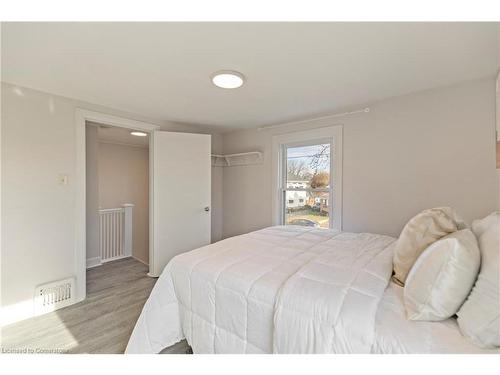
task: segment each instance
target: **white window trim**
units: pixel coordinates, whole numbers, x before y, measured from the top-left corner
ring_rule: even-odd
[[[341,124],[336,126],[326,127],[304,131],[296,132],[273,136],[272,145],[272,221],[273,225],[283,225],[282,218],[281,184],[282,178],[280,165],[283,157],[283,146],[293,143],[311,142],[323,139],[329,139],[334,144],[332,162],[331,160],[330,186],[333,186],[332,193],[332,198],[333,204],[330,209],[330,223],[333,223],[333,229],[342,230],[342,169],[343,147],[342,143],[343,133],[343,128]]]

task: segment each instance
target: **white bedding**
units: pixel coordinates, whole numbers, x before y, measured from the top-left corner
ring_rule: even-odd
[[[424,332],[423,339],[432,340],[434,333],[425,322],[408,322],[404,317],[404,307],[394,287],[387,288],[392,270],[392,249],[395,238],[367,233],[357,234],[294,226],[278,226],[227,239],[175,257],[163,271],[141,313],[128,344],[126,353],[157,353],[185,337],[195,353],[347,353],[426,352],[445,347],[455,353],[451,343],[438,341],[436,345],[421,343],[418,335]],[[458,331],[461,346],[456,350],[473,351],[476,347],[468,347],[455,326],[445,332],[454,332],[450,340],[454,342]],[[423,323],[422,329],[415,327]]]
[[[411,321],[406,319],[403,297],[403,288],[391,282],[388,287],[381,302],[376,317],[375,338],[371,352],[388,354],[415,353],[425,354],[430,353],[450,353],[458,354],[463,353],[494,354],[500,354],[500,348],[489,350],[478,347],[461,334],[456,319],[452,318],[440,322],[420,321]]]

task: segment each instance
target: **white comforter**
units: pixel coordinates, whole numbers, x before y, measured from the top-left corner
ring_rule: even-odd
[[[377,309],[392,273],[392,244],[394,239],[383,235],[343,233],[337,231],[290,226],[279,226],[265,229],[229,239],[177,256],[168,264],[155,286],[138,320],[126,349],[126,353],[156,353],[186,337],[195,353],[369,353],[374,342],[375,320]]]
[[[500,354],[500,348],[492,349],[483,349],[475,345],[465,337],[461,333],[455,318],[451,318],[441,321],[412,321],[407,319],[403,298],[403,288],[391,282],[388,286],[381,301],[376,315],[375,326],[375,337],[371,352],[379,354],[429,354],[433,353],[450,354]]]

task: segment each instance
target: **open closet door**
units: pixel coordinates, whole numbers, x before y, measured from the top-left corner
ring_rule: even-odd
[[[150,257],[150,276],[159,276],[168,262],[176,255],[206,245],[210,243],[211,221],[210,207],[211,197],[211,135],[155,131],[152,135],[152,187],[153,205],[151,232],[152,242]]]

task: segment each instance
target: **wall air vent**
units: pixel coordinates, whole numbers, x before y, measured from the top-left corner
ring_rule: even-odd
[[[61,280],[38,286],[35,290],[34,305],[35,314],[38,315],[53,311],[72,304],[75,300],[74,294],[75,284],[75,278],[66,278],[68,279]]]

